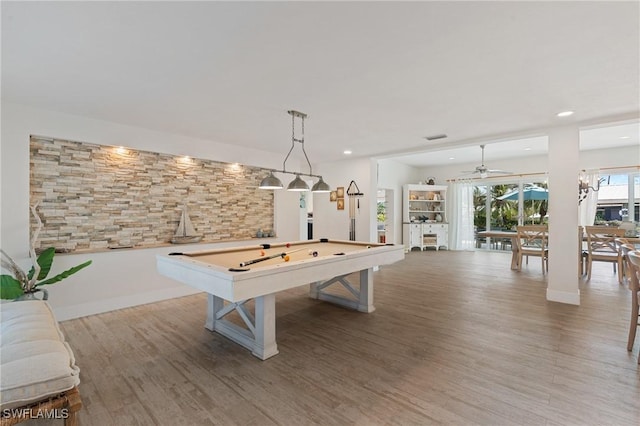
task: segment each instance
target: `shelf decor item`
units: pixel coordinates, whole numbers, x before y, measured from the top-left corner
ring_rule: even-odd
[[[182,209],[181,218],[177,229],[174,235],[171,240],[171,243],[176,244],[197,243],[202,239],[202,235],[198,235],[190,219],[188,214],[186,205],[184,205]]]

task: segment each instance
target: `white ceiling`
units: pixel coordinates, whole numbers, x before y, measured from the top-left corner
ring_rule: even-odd
[[[481,157],[477,141],[505,141],[505,135],[541,135],[540,129],[565,123],[588,124],[639,117],[640,105],[640,2],[52,2],[2,2],[2,98],[6,101],[231,144],[285,153],[291,144],[291,119],[285,112],[291,108],[310,114],[305,124],[306,148],[312,163],[342,159],[344,149],[352,149],[354,157],[410,153],[409,162],[421,157],[412,154],[436,145],[437,149],[469,145],[467,163]],[[599,137],[618,143],[639,143],[637,124],[626,142],[609,135]],[[423,137],[446,132],[448,138],[433,144]],[[575,110],[574,116],[560,120],[554,114],[564,110]],[[523,147],[513,137],[505,145],[519,152]],[[487,148],[487,158],[509,150]]]
[[[624,124],[612,125],[581,130],[580,135],[580,150],[585,151],[599,149],[613,148],[625,146],[640,146],[640,123],[634,122]],[[418,152],[405,155],[398,155],[391,157],[396,161],[418,167],[468,163],[481,164],[482,153],[478,143],[472,146],[467,145],[457,148],[448,148],[447,144],[443,144],[427,152]],[[546,155],[548,151],[548,141],[546,136],[523,138],[509,138],[499,141],[482,141],[485,146],[485,164],[489,165],[493,160]],[[640,162],[640,158],[631,161]]]

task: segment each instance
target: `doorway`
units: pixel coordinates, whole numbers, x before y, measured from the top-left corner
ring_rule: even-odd
[[[390,189],[377,189],[377,209],[376,213],[377,219],[377,241],[380,243],[395,243],[394,216],[394,190]]]

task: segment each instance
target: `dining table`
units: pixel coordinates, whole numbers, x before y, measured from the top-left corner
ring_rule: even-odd
[[[513,231],[495,230],[490,230],[486,231],[479,231],[476,235],[481,238],[511,239],[511,249],[512,253],[511,266],[511,270],[517,270],[519,260],[517,238],[517,232]],[[633,237],[625,237],[630,243],[640,247],[640,235]],[[581,275],[583,268],[582,248],[580,243],[579,248],[580,256],[578,268],[579,268],[579,275]],[[581,238],[582,241],[586,241],[586,235]]]
[[[518,262],[519,258],[518,255],[517,232],[513,231],[507,231],[489,230],[487,231],[479,231],[477,234],[478,237],[484,238],[507,239],[511,239],[511,252],[512,250],[511,269],[514,270],[518,270]]]

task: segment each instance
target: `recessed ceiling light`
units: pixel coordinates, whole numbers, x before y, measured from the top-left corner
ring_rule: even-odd
[[[532,149],[529,147],[524,148],[525,151],[529,151]]]
[[[454,157],[449,157],[449,160],[453,160],[456,158]]]
[[[630,136],[621,136],[620,139],[630,139]]]
[[[557,114],[557,117],[567,117],[572,115],[575,113],[572,111],[564,111]]]
[[[424,137],[425,139],[430,141],[440,139],[447,138],[447,135],[445,134],[436,134],[434,135],[426,136]]]
[[[352,153],[352,151],[350,150],[344,150],[343,153],[345,155],[351,155]]]

